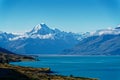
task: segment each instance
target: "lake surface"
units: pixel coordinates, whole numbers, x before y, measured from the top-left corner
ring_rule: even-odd
[[[98,80],[120,80],[120,56],[92,56],[93,57],[89,56],[42,56],[38,58],[40,59],[40,61],[30,62],[12,62],[11,64],[23,66],[38,67],[36,68],[41,67],[50,67],[52,71],[56,72],[55,73],[55,74],[68,75],[68,76],[70,75],[83,77],[98,78],[100,79]]]

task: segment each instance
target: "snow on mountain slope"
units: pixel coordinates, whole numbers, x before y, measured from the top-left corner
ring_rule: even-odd
[[[82,35],[73,33],[71,32],[67,32],[61,31],[58,29],[50,29],[46,24],[42,23],[43,24],[39,24],[34,27],[31,31],[26,32],[22,34],[10,34],[14,36],[12,37],[8,37],[3,41],[5,42],[4,45],[2,43],[2,47],[7,49],[13,52],[18,53],[23,53],[30,54],[28,53],[37,54],[45,54],[43,53],[50,54],[56,54],[62,51],[63,49],[72,47],[76,44],[83,38]],[[7,36],[9,36],[9,34],[4,35]]]
[[[9,50],[10,51],[17,53],[24,54],[57,54],[64,50],[64,49],[68,49],[71,48],[77,44],[82,41],[86,38],[87,39],[88,37],[97,36],[107,35],[109,34],[116,35],[120,34],[120,27],[118,27],[114,29],[106,29],[98,30],[94,32],[88,32],[80,34],[74,34],[76,33],[62,31],[58,29],[53,29],[49,28],[46,24],[43,23],[41,24],[36,25],[33,29],[27,32],[20,34],[12,33],[0,32],[0,47],[2,47]],[[86,43],[89,42],[88,40]]]
[[[71,37],[72,38],[73,37],[79,40],[80,39],[82,38],[78,36],[81,36],[79,34],[75,34],[70,32],[69,33],[62,31],[61,31],[57,29],[50,29],[47,25],[42,23],[43,24],[39,24],[35,26],[32,30],[21,35],[15,36],[17,37],[9,38],[10,41],[21,39],[32,38],[46,39],[57,39],[61,38],[65,39],[67,37]]]
[[[63,50],[63,54],[70,55],[120,55],[120,27],[116,27],[115,29],[107,29],[97,30],[96,32],[92,33],[92,35],[86,38],[85,38],[81,41],[75,46],[72,48]]]
[[[53,39],[53,35],[54,36],[51,32],[54,30],[48,28],[47,25],[43,24],[39,24],[37,25],[29,32],[27,32],[21,35],[16,36],[16,37],[8,39],[11,41],[21,39],[29,38],[33,38],[46,39]]]
[[[91,32],[91,36],[99,36],[97,35],[101,36],[100,35],[113,34],[115,35],[120,34],[120,27],[117,27],[114,29],[111,28],[98,30],[94,32]]]

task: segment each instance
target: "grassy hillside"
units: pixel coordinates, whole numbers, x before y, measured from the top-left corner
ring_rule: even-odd
[[[0,75],[0,80],[96,80],[98,79],[94,79],[79,77],[67,76],[63,76],[59,75],[49,74],[51,73],[50,68],[37,68],[25,67],[15,66],[7,64],[0,64],[0,73],[1,77]]]

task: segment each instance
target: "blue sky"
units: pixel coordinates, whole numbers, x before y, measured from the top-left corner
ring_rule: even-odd
[[[45,23],[52,28],[57,28],[66,31],[79,32],[94,31],[94,30],[106,28],[111,27],[116,27],[119,23],[120,25],[120,0],[0,0],[0,31],[15,32],[20,32],[27,31],[31,29],[37,24],[41,23]]]

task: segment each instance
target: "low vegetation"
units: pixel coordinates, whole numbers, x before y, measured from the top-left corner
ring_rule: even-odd
[[[67,76],[63,76],[59,75],[51,74],[51,72],[50,68],[35,68],[27,67],[15,66],[7,64],[0,64],[0,75],[4,75],[2,76],[0,76],[0,80],[96,80],[98,79],[94,79],[79,77]]]
[[[6,63],[13,62],[26,61],[33,61],[36,60],[32,57],[20,55],[16,54],[12,54],[2,53],[0,51],[0,63]]]

